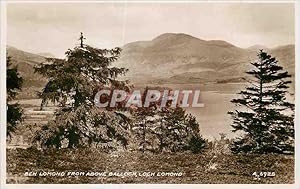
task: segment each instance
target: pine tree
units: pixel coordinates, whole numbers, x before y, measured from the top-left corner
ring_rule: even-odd
[[[152,102],[149,107],[139,107],[133,112],[133,116],[136,120],[134,123],[133,127],[139,148],[142,152],[149,151],[157,152],[168,151],[177,152],[182,151],[189,150],[195,153],[199,153],[206,145],[206,140],[203,139],[200,133],[199,125],[195,117],[190,114],[187,114],[183,108],[177,106],[176,108],[171,107],[172,101],[168,101],[166,107],[160,107],[160,102],[159,101],[155,102]],[[144,92],[141,99],[144,104],[145,97],[149,88],[147,87]]]
[[[244,90],[239,93],[240,98],[234,99],[231,102],[243,108],[229,113],[233,120],[232,126],[234,132],[242,130],[243,136],[235,140],[232,146],[233,152],[270,153],[268,152],[283,153],[293,152],[294,132],[294,104],[287,101],[288,89],[288,85],[292,82],[286,78],[292,77],[278,64],[276,59],[262,50],[258,53],[258,61],[251,63],[254,67],[254,69],[246,72],[252,79],[248,80],[249,86]]]
[[[138,145],[137,148],[143,152],[143,153],[148,150],[151,151],[155,151],[155,148],[153,142],[154,140],[152,131],[155,127],[159,118],[154,118],[156,117],[159,110],[159,106],[157,102],[151,102],[148,107],[136,107],[132,108],[131,112],[133,116],[134,119],[132,127],[133,132],[133,136]],[[143,105],[145,102],[146,96],[149,89],[147,86],[146,88],[141,96],[141,101]]]
[[[202,138],[200,132],[199,125],[195,117],[195,116],[186,113],[184,109],[180,107],[170,108],[163,111],[165,125],[164,132],[165,132],[163,138],[165,148],[169,149],[173,152],[188,150],[192,151],[194,153],[198,153],[202,151],[206,145],[206,140]]]
[[[18,72],[17,67],[12,67],[11,63],[9,62],[11,61],[10,57],[7,57],[6,83],[7,97],[7,136],[10,137],[15,130],[18,123],[22,122],[22,117],[23,111],[18,103],[11,103],[11,100],[15,99],[16,96],[19,90],[21,90],[22,85],[23,81],[22,77],[20,76]]]
[[[80,42],[80,46],[67,50],[65,59],[52,58],[48,58],[47,63],[35,68],[35,71],[49,78],[48,82],[40,94],[42,101],[41,107],[50,102],[58,104],[59,108],[55,115],[55,119],[47,124],[37,134],[35,139],[41,142],[42,145],[59,148],[64,139],[68,139],[68,147],[72,148],[89,144],[95,142],[110,143],[116,141],[126,144],[126,120],[119,116],[112,110],[97,108],[94,104],[94,98],[97,92],[102,89],[107,89],[111,90],[115,89],[130,90],[129,81],[118,80],[118,76],[126,74],[127,69],[114,67],[111,64],[119,58],[121,48],[107,49],[99,49],[83,44],[83,36],[81,33]]]

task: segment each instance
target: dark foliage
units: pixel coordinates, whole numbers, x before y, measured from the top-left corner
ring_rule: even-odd
[[[202,152],[202,150],[206,147],[207,141],[202,138],[202,137],[195,135],[191,137],[188,144],[188,149],[194,153],[198,153]]]
[[[110,65],[119,58],[121,48],[107,49],[100,49],[85,45],[80,46],[66,52],[66,59],[47,58],[48,62],[35,68],[35,71],[50,79],[40,94],[42,101],[41,107],[48,102],[57,103],[60,108],[56,113],[55,120],[51,121],[38,132],[35,139],[45,146],[52,146],[57,148],[61,147],[63,140],[67,139],[67,147],[73,148],[88,144],[103,142],[104,143],[113,142],[126,144],[124,133],[124,126],[121,119],[112,112],[109,112],[108,110],[96,108],[94,104],[94,98],[96,93],[102,89],[118,89],[129,90],[128,81],[123,81],[116,79],[121,75],[126,73],[128,69],[113,67]],[[112,124],[115,122],[119,124]]]
[[[7,57],[7,61],[6,80],[7,102],[7,136],[10,137],[15,130],[17,126],[18,123],[22,121],[22,114],[23,112],[20,106],[16,103],[12,104],[11,100],[15,99],[16,96],[19,90],[21,90],[22,85],[23,81],[22,77],[20,76],[18,72],[17,67],[12,67],[10,61],[10,57]]]
[[[171,107],[171,101],[167,103],[167,107],[160,107],[159,102],[152,103],[149,107],[136,107],[135,111],[132,112],[134,118],[133,127],[133,133],[135,136],[138,147],[142,152],[148,151],[157,152],[169,151],[174,152],[178,152],[186,150],[195,150],[195,147],[190,148],[190,140],[194,137],[203,141],[202,145],[197,146],[199,147],[198,152],[200,152],[205,146],[206,142],[200,134],[199,125],[195,117],[190,114],[187,114],[183,108],[179,107]],[[148,89],[150,88],[146,88],[142,97],[143,102]]]
[[[248,81],[250,86],[239,93],[240,98],[234,99],[231,102],[243,108],[229,113],[233,119],[232,128],[233,126],[234,131],[242,131],[244,136],[235,140],[232,146],[233,152],[262,153],[268,153],[272,152],[279,153],[292,153],[294,144],[294,104],[287,102],[288,86],[291,82],[287,78],[292,77],[279,65],[277,60],[261,50],[258,55],[258,61],[251,63],[254,68],[253,70],[246,72],[252,79]]]

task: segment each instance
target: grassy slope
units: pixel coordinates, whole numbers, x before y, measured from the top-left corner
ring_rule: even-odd
[[[99,151],[83,150],[52,150],[45,152],[29,149],[25,150],[20,149],[16,150],[7,150],[7,167],[8,175],[7,182],[10,183],[194,183],[203,184],[214,183],[218,184],[225,183],[253,183],[257,184],[262,183],[294,183],[294,157],[274,154],[262,155],[219,155],[212,161],[217,164],[217,169],[206,171],[207,166],[213,155],[207,153],[198,155],[194,154],[170,154],[166,153],[160,154],[144,154],[133,152],[122,152],[110,154]],[[172,172],[182,172],[185,174],[181,177],[84,177],[23,177],[24,171],[97,171],[118,172],[133,171],[140,172],[149,171],[156,172],[161,171]],[[261,180],[254,180],[252,173],[255,171],[275,171],[276,175],[275,177],[262,178]]]

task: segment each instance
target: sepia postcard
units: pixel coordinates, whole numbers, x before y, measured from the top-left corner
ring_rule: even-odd
[[[299,189],[299,131],[297,92],[299,53],[299,2],[294,1],[99,1],[12,1],[1,1],[1,102],[1,188],[114,188],[288,188]]]

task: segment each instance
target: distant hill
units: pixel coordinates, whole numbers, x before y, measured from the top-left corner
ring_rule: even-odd
[[[42,87],[44,84],[46,80],[41,75],[34,73],[34,69],[33,67],[38,64],[45,62],[45,57],[40,55],[35,54],[23,51],[16,48],[15,47],[7,46],[7,53],[11,58],[12,67],[13,66],[17,66],[19,72],[22,77],[23,77],[24,81],[24,87],[33,87],[31,86],[38,87]]]
[[[114,65],[128,68],[130,70],[125,78],[129,79],[135,84],[152,84],[156,85],[163,84],[191,84],[195,83],[199,84],[216,83],[226,83],[245,82],[242,78],[246,76],[245,71],[249,70],[251,66],[249,62],[256,60],[258,50],[263,46],[255,46],[245,49],[237,47],[225,41],[219,40],[204,40],[185,34],[165,33],[149,41],[140,41],[129,43],[123,46],[120,58]],[[28,88],[41,89],[45,84],[47,80],[38,74],[34,73],[33,67],[38,64],[45,62],[45,57],[54,57],[48,53],[35,54],[23,51],[13,47],[7,46],[8,55],[11,56],[13,65],[17,65],[19,70],[25,81],[24,88]],[[277,58],[280,64],[294,76],[295,72],[295,45],[287,45],[265,50]],[[33,93],[30,89],[28,93]]]
[[[45,60],[44,56],[39,55],[28,52],[26,52],[11,46],[7,46],[7,52],[9,57],[10,55],[12,59],[20,62],[24,62],[33,65],[43,62]]]
[[[121,57],[116,65],[127,67],[130,71],[127,76],[135,82],[143,82],[173,79],[171,77],[185,73],[199,73],[204,74],[208,72],[216,72],[221,71],[222,68],[234,65],[236,59],[243,60],[247,60],[247,54],[244,50],[224,41],[216,41],[218,40],[208,41],[202,40],[186,34],[177,34],[167,33],[159,36],[150,41],[146,41],[130,43],[124,46]],[[174,82],[169,80],[168,82]]]
[[[35,54],[23,51],[16,48],[15,47],[7,46],[7,53],[11,58],[12,67],[13,66],[17,66],[18,70],[24,81],[22,90],[18,97],[21,98],[36,98],[37,91],[40,91],[42,87],[46,84],[47,80],[47,79],[36,73],[34,73],[34,66],[39,64],[45,62],[45,57],[40,55]]]
[[[126,67],[130,70],[126,77],[136,83],[150,83],[154,84],[167,83],[202,83],[213,82],[217,83],[236,82],[243,82],[241,78],[246,76],[245,73],[251,66],[249,62],[256,60],[258,50],[264,46],[255,46],[245,49],[237,47],[225,41],[219,40],[204,40],[185,34],[165,33],[149,41],[139,41],[127,44],[123,48],[122,54],[116,65]],[[264,49],[269,53],[276,57],[279,61],[290,73],[294,74],[294,66],[295,62],[294,57],[294,45],[288,45],[272,49]]]

